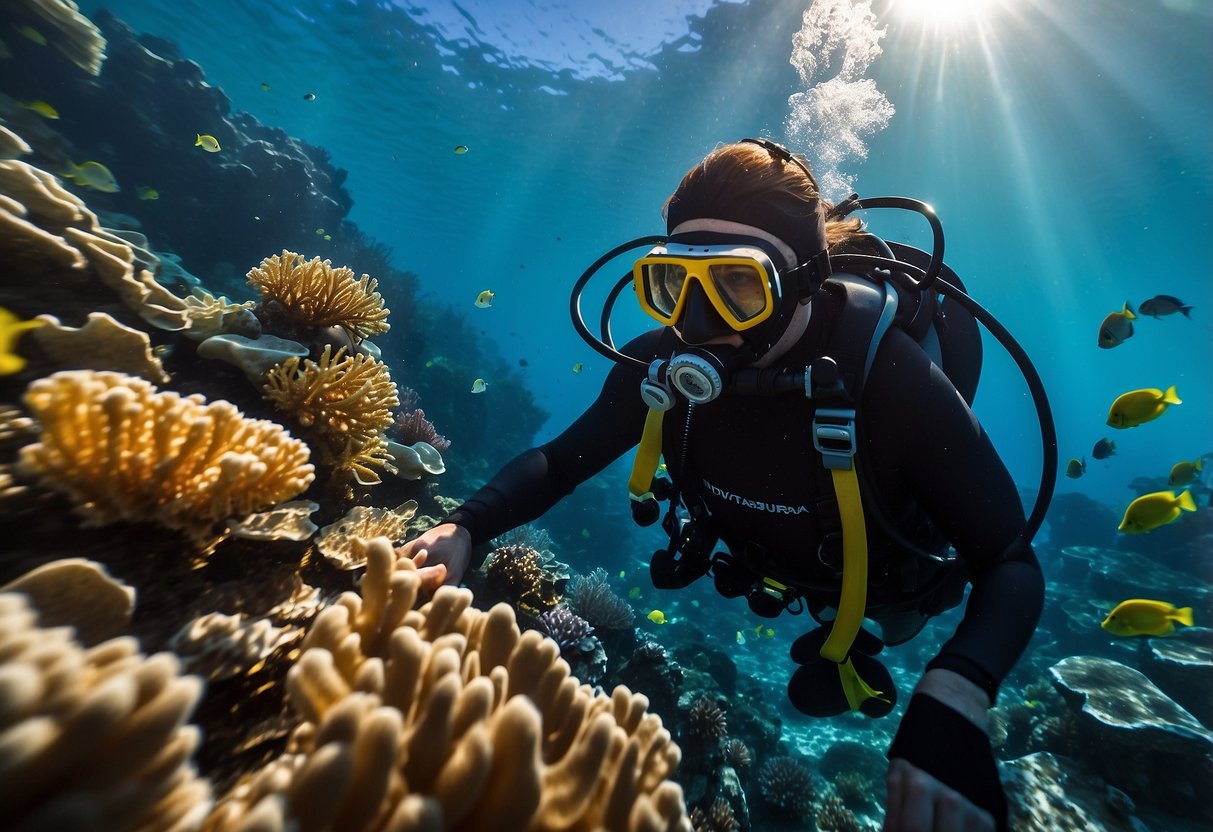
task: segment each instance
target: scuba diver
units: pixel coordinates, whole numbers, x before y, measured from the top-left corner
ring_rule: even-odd
[[[893,680],[876,655],[917,635],[929,618],[961,603],[971,584],[963,619],[920,677],[890,747],[885,830],[1005,830],[1008,812],[985,727],[998,687],[1026,647],[1042,610],[1045,583],[1030,541],[1052,493],[1051,421],[1034,370],[1024,370],[1040,410],[1047,470],[1033,518],[1026,521],[1016,487],[970,407],[980,369],[981,347],[974,315],[995,332],[996,323],[959,288],[959,278],[942,263],[942,230],[929,207],[900,197],[825,201],[804,158],[767,139],[745,139],[718,147],[688,171],[663,207],[668,235],[632,241],[603,256],[578,281],[571,304],[575,327],[591,346],[615,362],[597,399],[558,438],[518,455],[443,522],[397,550],[416,561],[426,587],[458,583],[472,566],[472,548],[538,517],[617,458],[639,445],[629,489],[637,522],[655,523],[668,499],[663,523],[671,544],[653,555],[650,574],[657,588],[678,588],[707,575],[725,597],[744,597],[759,616],[809,612],[816,625],[794,642],[788,697],[806,715],[827,716],[850,710],[879,718],[897,704]],[[852,211],[872,207],[912,207],[931,221],[936,244],[931,254],[870,235]],[[589,277],[623,251],[648,247],[609,298],[597,339],[580,318],[579,295]],[[615,349],[609,330],[610,308],[625,283],[633,284],[642,309],[662,325]],[[669,478],[654,475],[663,459]]]

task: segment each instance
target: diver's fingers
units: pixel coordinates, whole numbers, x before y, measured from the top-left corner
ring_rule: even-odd
[[[429,553],[427,549],[422,548],[417,550],[409,555],[417,567],[420,567],[424,565],[428,559]]]
[[[884,828],[886,832],[933,832],[935,790],[931,787],[938,782],[925,772],[902,759],[896,758],[890,762],[888,780],[889,796]]]
[[[975,821],[975,808],[958,793],[950,789],[944,788],[935,798],[935,832],[976,832],[978,827],[971,825],[968,821]]]
[[[895,759],[890,762],[889,769],[886,778],[887,793],[884,822],[882,826],[882,832],[896,832],[904,800],[904,793],[902,777],[902,773],[899,766],[900,760]]]
[[[440,564],[430,567],[423,567],[418,570],[418,575],[421,580],[422,589],[428,592],[432,592],[442,586],[447,577],[447,570],[444,564]]]

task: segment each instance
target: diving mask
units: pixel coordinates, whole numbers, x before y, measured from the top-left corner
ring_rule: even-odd
[[[718,244],[698,244],[669,241],[655,247],[633,264],[633,282],[642,310],[665,326],[675,326],[682,315],[693,286],[696,282],[721,319],[734,331],[741,332],[767,321],[778,309],[782,295],[779,273],[772,259],[779,254],[766,241],[755,238],[744,238],[733,242]]]

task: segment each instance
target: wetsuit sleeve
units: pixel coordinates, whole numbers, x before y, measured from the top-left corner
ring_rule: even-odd
[[[630,367],[616,365],[611,369],[597,398],[564,432],[546,444],[527,450],[509,462],[485,485],[444,520],[468,529],[474,547],[541,516],[578,485],[596,474],[639,442],[647,411],[639,396],[639,386],[644,374]],[[660,330],[640,336],[624,347],[623,352],[646,361],[652,359]]]
[[[892,329],[882,345],[862,404],[868,414],[887,414],[876,429],[882,459],[886,453],[899,460],[901,479],[910,496],[919,503],[967,564],[972,587],[962,622],[928,667],[953,670],[985,689],[993,701],[999,684],[1024,651],[1038,623],[1043,604],[1044,580],[1032,547],[1019,538],[1026,521],[1014,482],[972,411],[939,367],[904,333]]]

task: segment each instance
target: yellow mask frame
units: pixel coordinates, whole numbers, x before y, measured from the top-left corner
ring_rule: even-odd
[[[779,275],[771,259],[762,249],[748,245],[688,245],[667,243],[656,247],[633,264],[633,282],[637,298],[643,311],[665,326],[674,326],[683,313],[692,283],[697,282],[721,318],[734,330],[740,332],[761,324],[774,314],[780,294]]]

